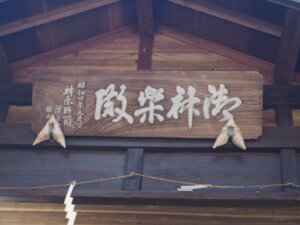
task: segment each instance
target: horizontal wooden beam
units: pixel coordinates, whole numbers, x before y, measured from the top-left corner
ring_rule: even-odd
[[[209,3],[209,1],[202,0],[198,0],[197,2],[192,1],[180,0],[166,0],[168,1],[194,10],[203,13],[234,23],[253,29],[262,32],[278,37],[282,36],[281,35],[281,26],[259,19],[255,17],[251,16],[232,10],[221,7],[216,4]]]
[[[101,191],[97,190],[95,193],[88,192],[84,195],[79,195],[73,194],[74,198],[74,204],[90,204],[113,205],[161,205],[184,206],[222,206],[226,207],[251,206],[255,207],[256,206],[272,207],[280,205],[281,207],[296,206],[300,206],[300,193],[275,191],[267,192],[269,191],[263,191],[259,193],[255,191],[248,192],[246,191],[241,192],[237,191],[232,192],[216,191],[190,192],[162,192],[140,191]],[[0,202],[18,202],[41,203],[63,203],[65,193],[65,189],[59,190],[51,190],[52,195],[37,194],[33,191],[21,191],[4,194],[0,194]]]
[[[1,84],[0,82],[0,102],[6,102],[12,105],[32,105],[32,83],[9,83]]]
[[[44,53],[27,58],[24,59],[11,64],[13,72],[29,66],[40,63],[46,63],[50,60],[75,52],[85,48],[105,42],[110,42],[113,40],[129,35],[139,32],[138,31],[137,25],[131,25],[125,27],[96,36],[88,39],[70,44]]]
[[[295,108],[300,108],[300,86],[296,85],[288,86],[280,86],[264,85],[263,91],[264,95],[263,98],[263,102],[264,108],[273,108],[277,105],[291,105]],[[32,83],[7,83],[5,84],[0,84],[0,102],[7,102],[12,105],[32,105]]]
[[[61,19],[74,15],[85,12],[90,10],[108,5],[114,3],[122,1],[120,0],[85,0],[62,7],[40,14],[13,22],[6,24],[0,26],[0,37],[17,32],[34,27]]]
[[[300,100],[300,86],[298,85],[284,86],[280,86],[264,85],[264,87],[263,92],[264,90],[263,102],[264,108],[273,108],[278,105],[290,105],[294,107],[294,108],[298,108],[300,105],[299,106]]]
[[[163,149],[183,151],[191,150],[202,151],[211,151],[214,140],[210,139],[186,139],[164,138],[140,138],[106,137],[66,137],[68,149],[86,149],[105,150],[109,149],[116,150],[125,150],[128,148],[143,148],[147,150],[156,149],[163,150]],[[299,135],[300,131],[300,127],[263,127],[263,136],[256,140],[247,140],[246,142],[247,148],[260,151],[273,151],[282,148],[292,148],[299,149],[300,143]],[[20,148],[33,149],[32,144],[36,136],[34,135],[30,124],[9,124],[5,123],[0,125],[0,148]],[[45,143],[34,148],[35,149],[55,149],[60,148],[55,143],[45,142]],[[239,149],[231,145],[226,145],[223,149],[227,151],[235,151]]]

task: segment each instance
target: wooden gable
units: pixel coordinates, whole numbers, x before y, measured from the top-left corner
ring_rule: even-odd
[[[82,1],[45,1],[19,13],[20,19],[31,16],[29,20],[10,22],[13,18],[7,17],[0,29],[1,42],[0,55],[1,81],[6,82],[0,84],[0,186],[22,187],[58,184],[124,175],[134,172],[161,178],[204,184],[242,186],[295,183],[299,185],[300,163],[300,110],[299,72],[293,70],[297,64],[297,43],[299,12],[295,4],[286,6],[274,4],[282,1],[214,1],[198,1],[158,0],[152,5],[150,0],[142,0],[108,1],[88,0]],[[263,116],[263,136],[257,140],[246,141],[248,150],[243,152],[229,144],[218,150],[211,150],[214,139],[142,138],[67,137],[68,149],[62,150],[55,143],[47,142],[37,147],[31,147],[35,136],[31,130],[32,104],[32,73],[43,68],[50,69],[70,68],[103,70],[226,70],[259,71],[263,76],[264,83]],[[277,187],[258,189],[247,188],[239,189],[206,189],[191,193],[180,193],[176,191],[180,184],[136,176],[127,178],[77,186],[73,194],[78,215],[76,224],[240,224],[242,220],[246,224],[297,224],[300,200],[298,188],[293,187]],[[67,224],[62,205],[67,188],[27,190],[0,190],[0,224]],[[4,3],[7,9],[14,9],[14,4],[10,0]],[[281,71],[279,77],[273,71]],[[274,13],[267,14],[267,9]],[[39,19],[45,17],[44,22]]]

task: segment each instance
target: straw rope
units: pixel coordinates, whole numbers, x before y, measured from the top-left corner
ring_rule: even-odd
[[[243,185],[239,186],[221,185],[200,184],[191,182],[182,181],[164,178],[146,175],[134,172],[129,174],[121,176],[117,176],[113,177],[90,180],[76,182],[76,185],[82,185],[86,184],[103,182],[112,180],[116,180],[133,177],[136,176],[143,177],[148,179],[157,180],[165,182],[181,184],[188,185],[204,185],[209,186],[206,188],[228,189],[238,189],[255,188],[259,188],[261,189],[275,187],[288,187],[300,188],[300,185],[291,182],[280,184],[255,185]],[[43,189],[47,189],[54,188],[67,187],[71,184],[69,183],[64,183],[66,184],[62,184],[48,185],[42,186],[20,187],[0,187],[0,190],[22,190]]]

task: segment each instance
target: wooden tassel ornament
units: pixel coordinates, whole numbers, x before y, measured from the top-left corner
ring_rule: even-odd
[[[57,121],[54,116],[53,114],[49,120],[48,120],[46,124],[43,128],[38,134],[38,135],[33,143],[33,146],[45,141],[51,139],[51,129],[52,131],[52,136],[54,140],[64,148],[66,148],[66,144],[64,135]]]
[[[229,136],[229,130],[231,127],[232,131],[232,142],[238,147],[244,150],[246,150],[246,146],[244,140],[244,139],[240,130],[236,124],[233,119],[230,119],[222,129],[215,142],[213,146],[213,150],[214,149],[221,146],[226,144],[228,142]]]

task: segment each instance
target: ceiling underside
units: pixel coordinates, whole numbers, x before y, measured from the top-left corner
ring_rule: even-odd
[[[0,4],[0,39],[8,61],[14,72],[40,61],[46,62],[54,58],[71,52],[77,48],[83,48],[95,42],[101,43],[103,41],[99,36],[112,33],[116,36],[122,36],[139,31],[135,24],[141,24],[140,20],[145,19],[147,11],[137,14],[137,5],[135,0],[87,0],[83,1],[73,0],[56,1],[38,0],[12,0]],[[153,0],[153,16],[152,21],[155,25],[156,31],[161,30],[159,25],[163,25],[184,33],[219,44],[265,61],[272,64],[276,63],[281,34],[283,29],[286,7],[269,1],[240,1],[236,0],[230,1],[223,0],[219,1],[213,0],[209,1],[197,0],[192,1],[174,0]],[[56,49],[56,55],[50,57],[48,53]],[[295,68],[299,71],[300,61],[299,57]],[[293,80],[300,79],[297,73]],[[67,45],[70,50],[66,50]],[[65,49],[59,52],[61,48]]]

